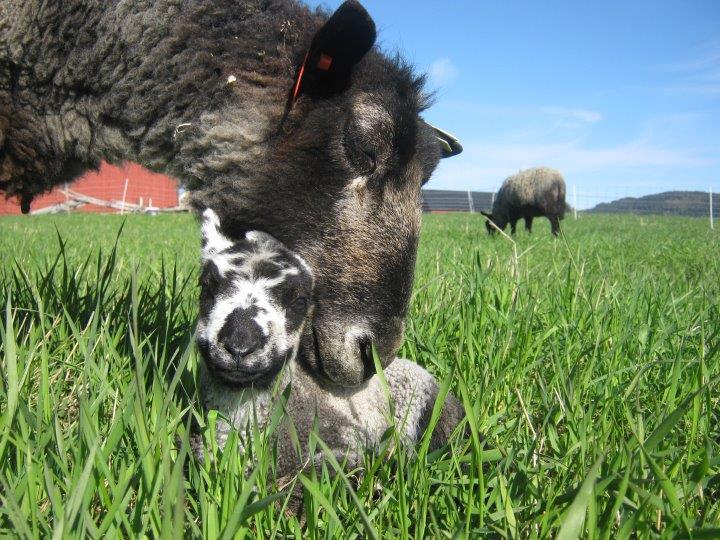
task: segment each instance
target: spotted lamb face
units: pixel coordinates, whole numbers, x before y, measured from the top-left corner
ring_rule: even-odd
[[[244,238],[233,241],[222,234],[218,217],[212,210],[206,209],[202,216],[202,258],[200,312],[197,333],[197,341],[209,371],[227,383],[236,386],[267,386],[285,363],[296,355],[305,320],[310,317],[313,280],[307,264],[268,234],[257,231],[247,232]]]

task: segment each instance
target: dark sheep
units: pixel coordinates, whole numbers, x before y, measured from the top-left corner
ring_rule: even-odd
[[[489,221],[485,223],[489,233],[494,233],[495,229],[490,222],[491,220],[499,229],[504,230],[507,224],[511,224],[511,233],[515,234],[517,221],[522,218],[525,220],[525,229],[531,233],[533,218],[543,216],[547,217],[550,221],[552,234],[558,236],[560,229],[559,221],[563,219],[566,208],[566,189],[565,182],[562,176],[557,170],[542,167],[524,170],[515,175],[508,177],[503,183],[494,200],[492,213],[481,212]]]
[[[398,58],[388,58],[372,47],[376,36],[373,20],[358,2],[348,0],[331,16],[290,0],[67,0],[59,3],[40,0],[0,0],[0,191],[20,198],[23,211],[28,211],[34,196],[100,165],[101,158],[111,162],[134,161],[154,171],[171,174],[193,191],[196,204],[216,209],[229,236],[241,238],[247,230],[266,230],[308,261],[316,278],[317,308],[313,322],[319,363],[327,377],[344,386],[358,385],[374,371],[367,346],[374,342],[384,366],[392,361],[401,342],[411,290],[420,224],[420,191],[441,158],[462,150],[453,138],[425,123],[419,115],[428,103],[423,91],[423,80]]]

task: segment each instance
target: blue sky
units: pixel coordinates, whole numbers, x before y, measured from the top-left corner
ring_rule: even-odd
[[[548,165],[563,171],[570,191],[576,185],[579,208],[622,196],[633,196],[674,189],[720,190],[720,1],[680,1],[526,2],[364,0],[364,4],[377,23],[380,47],[389,52],[397,51],[430,75],[430,87],[437,91],[436,104],[425,114],[427,120],[458,135],[466,150],[462,155],[442,162],[428,188],[495,190],[505,177],[529,166]],[[320,3],[334,10],[341,1],[328,1]]]

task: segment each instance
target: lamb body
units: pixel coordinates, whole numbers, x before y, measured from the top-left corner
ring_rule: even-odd
[[[307,323],[312,316],[312,274],[301,259],[265,233],[250,232],[240,241],[232,242],[221,234],[217,218],[211,210],[205,210],[203,217],[203,275],[201,279],[201,311],[198,326],[198,343],[204,359],[200,372],[200,393],[204,408],[218,410],[227,420],[220,419],[217,426],[218,443],[223,447],[231,428],[239,429],[242,445],[246,444],[256,420],[261,427],[267,422],[283,390],[290,384],[291,391],[285,407],[290,424],[282,424],[274,436],[278,451],[277,472],[282,476],[296,471],[307,458],[309,432],[317,425],[317,434],[340,457],[347,457],[349,463],[357,464],[364,450],[377,447],[392,421],[399,431],[401,443],[409,447],[420,440],[429,424],[439,389],[438,383],[428,371],[408,360],[397,358],[384,370],[390,401],[377,374],[357,388],[344,388],[322,378],[305,358],[313,353],[313,337]],[[448,394],[438,423],[431,437],[430,448],[435,449],[445,444],[454,429],[464,416],[463,407],[455,397]],[[298,433],[301,446],[300,455],[293,446],[292,428]]]
[[[552,235],[558,235],[560,230],[559,221],[563,219],[566,207],[566,189],[565,182],[561,174],[556,170],[542,167],[528,169],[507,178],[503,183],[495,198],[491,214],[482,212],[503,231],[510,222],[512,235],[516,232],[516,224],[519,219],[524,218],[526,230],[531,231],[533,218],[544,216],[548,218],[551,224]],[[494,229],[490,223],[486,223],[488,231],[492,233]]]
[[[216,377],[203,365],[200,378],[202,401],[205,410],[216,410],[229,420],[219,419],[216,428],[219,446],[223,448],[231,429],[239,430],[241,440],[241,448],[248,444],[255,421],[261,427],[266,425],[284,389],[291,383],[291,392],[285,406],[287,421],[279,426],[273,438],[278,448],[277,474],[284,477],[299,470],[307,460],[309,433],[314,429],[340,460],[346,458],[350,467],[361,464],[363,452],[376,448],[392,422],[398,429],[401,443],[408,449],[419,441],[428,426],[439,387],[434,377],[420,366],[406,359],[396,358],[384,371],[393,407],[388,401],[379,377],[375,375],[358,388],[348,389],[320,381],[296,359],[288,362],[269,388],[237,388]],[[436,449],[446,444],[454,428],[464,417],[463,407],[454,396],[448,394],[438,423],[431,435],[430,450]],[[298,455],[291,434],[292,429],[298,433],[301,449]]]

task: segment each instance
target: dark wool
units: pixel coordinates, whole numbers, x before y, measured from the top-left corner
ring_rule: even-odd
[[[294,74],[295,58],[307,48],[313,33],[325,18],[290,0],[262,2],[236,2],[228,0],[210,2],[150,1],[118,2],[79,0],[48,2],[37,0],[2,0],[0,10],[0,187],[8,196],[17,195],[28,205],[32,197],[99,165],[101,158],[113,162],[133,160],[151,169],[178,177],[191,188],[210,182],[230,167],[242,168],[263,150],[256,148],[277,127],[281,108]]]

